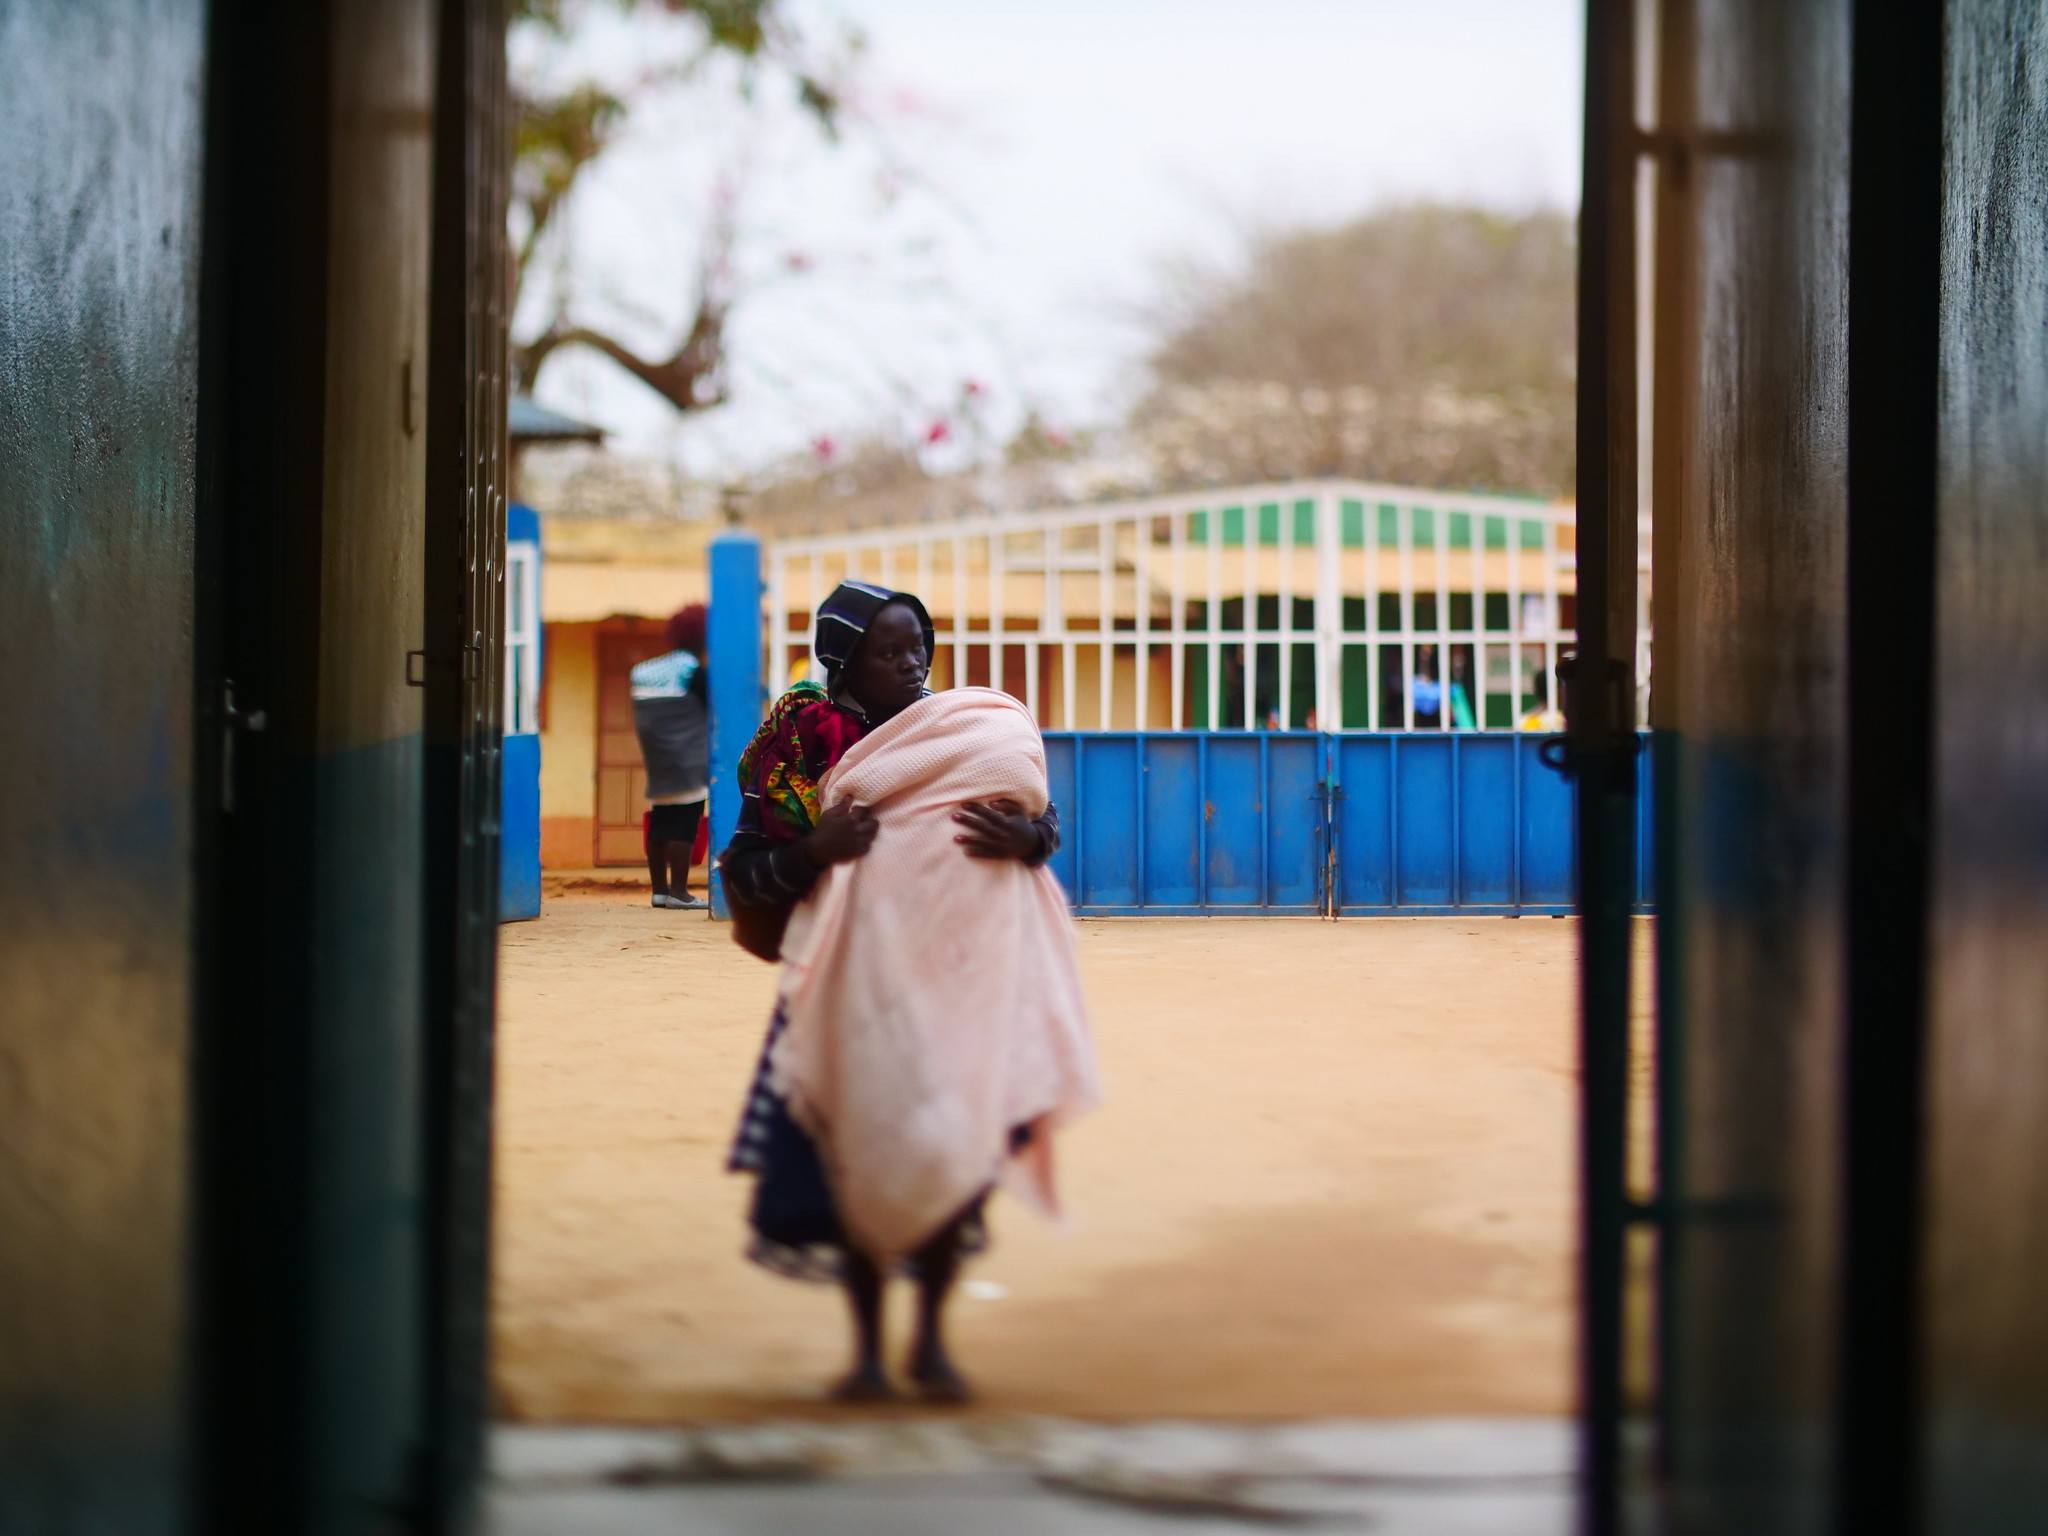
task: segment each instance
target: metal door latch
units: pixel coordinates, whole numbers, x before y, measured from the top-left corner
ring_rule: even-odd
[[[223,678],[221,684],[222,747],[220,775],[222,811],[232,813],[235,809],[235,748],[238,734],[262,734],[267,728],[267,712],[259,708],[245,710],[236,703],[234,680]]]
[[[480,632],[472,642],[463,647],[460,662],[460,679],[465,682],[475,681],[482,675],[484,658],[482,637]],[[406,652],[406,685],[412,687],[421,688],[426,687],[430,663],[426,649],[419,649]],[[438,663],[445,667],[450,664],[445,659]]]
[[[1632,759],[1642,751],[1642,741],[1635,731],[1615,724],[1607,738],[1584,746],[1570,731],[1571,722],[1577,720],[1584,705],[1581,659],[1574,648],[1562,652],[1556,665],[1557,686],[1567,724],[1567,733],[1545,737],[1538,746],[1538,757],[1544,766],[1566,778],[1578,777],[1592,755],[1609,755]],[[1627,719],[1627,674],[1621,663],[1609,660],[1601,678],[1608,690],[1608,721],[1618,723]]]

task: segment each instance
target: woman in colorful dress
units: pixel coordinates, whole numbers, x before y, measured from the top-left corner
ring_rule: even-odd
[[[738,765],[743,804],[736,835],[718,862],[740,943],[762,958],[785,960],[784,983],[728,1166],[757,1176],[749,1258],[788,1277],[839,1282],[852,1304],[856,1359],[833,1395],[845,1402],[892,1396],[882,1357],[882,1290],[891,1271],[917,1283],[918,1325],[907,1374],[927,1401],[960,1402],[968,1395],[943,1336],[944,1308],[964,1257],[986,1248],[985,1196],[1009,1165],[1042,1158],[1042,1204],[1051,1208],[1049,1142],[1052,1126],[1094,1100],[1093,1062],[1080,1012],[1067,910],[1043,864],[1059,847],[1058,815],[1043,793],[1043,750],[1021,704],[983,689],[933,696],[926,687],[934,633],[923,603],[909,594],[847,581],[819,607],[814,647],[827,681],[800,683],[777,701]],[[1000,908],[997,926],[955,923],[957,950],[935,972],[916,918],[889,905],[910,889],[985,918]],[[948,1001],[961,969],[1001,976],[999,994],[964,1020]],[[833,790],[841,767],[882,803],[879,809]],[[983,784],[1016,792],[936,803],[931,797]],[[1028,935],[1021,960],[1004,935],[1016,927]],[[943,820],[949,855],[934,853]]]

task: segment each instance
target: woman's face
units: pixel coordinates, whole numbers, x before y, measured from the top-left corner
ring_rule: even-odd
[[[855,698],[875,717],[887,719],[921,698],[929,669],[922,627],[915,613],[905,605],[891,603],[879,612],[848,664],[848,685]]]

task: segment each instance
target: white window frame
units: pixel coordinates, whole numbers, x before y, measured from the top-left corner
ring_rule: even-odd
[[[504,734],[535,734],[539,728],[539,698],[541,630],[539,610],[539,563],[537,546],[527,541],[514,541],[507,544],[505,570],[506,598]]]

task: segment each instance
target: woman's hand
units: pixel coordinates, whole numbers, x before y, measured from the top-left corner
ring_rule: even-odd
[[[1001,799],[985,804],[968,802],[952,818],[966,830],[955,839],[971,857],[982,859],[1027,861],[1036,858],[1043,850],[1043,843],[1037,826],[1020,805],[1011,800]]]
[[[841,803],[831,806],[821,814],[815,827],[799,844],[814,867],[822,870],[832,865],[857,860],[872,848],[878,832],[879,824],[872,811],[864,806]]]

